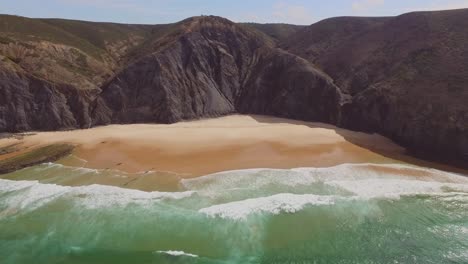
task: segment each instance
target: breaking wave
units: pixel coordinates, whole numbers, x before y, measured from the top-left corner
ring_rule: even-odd
[[[46,164],[11,174],[0,180],[0,255],[6,256],[5,263],[48,263],[54,259],[65,259],[64,263],[115,263],[121,261],[148,263],[172,263],[170,258],[180,258],[183,263],[261,263],[290,263],[294,261],[314,261],[318,263],[466,263],[468,259],[468,178],[461,175],[408,165],[346,164],[328,168],[268,169],[256,169],[221,172],[193,179],[179,179],[175,191],[145,191],[95,184],[84,186],[63,186],[53,183],[60,173],[70,173],[72,168]],[[79,173],[100,175],[111,172],[82,169]]]

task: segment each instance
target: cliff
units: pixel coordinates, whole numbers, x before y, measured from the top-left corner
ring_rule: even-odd
[[[289,42],[281,44],[290,51],[315,63],[334,79],[343,92],[352,96],[352,100],[343,106],[340,125],[350,129],[379,133],[388,136],[418,154],[447,161],[458,160],[464,167],[468,162],[468,46],[468,9],[447,11],[411,13],[392,18],[338,18],[325,20],[309,27],[291,37]]]
[[[329,123],[351,129],[384,134],[421,155],[466,166],[468,159],[468,71],[468,10],[408,13],[397,17],[373,18],[345,17],[328,19],[309,26],[236,24],[221,17],[193,17],[175,24],[161,25],[127,25],[64,20],[32,19],[0,15],[0,131],[54,130],[79,128],[116,123],[171,123],[186,119],[218,116],[233,113],[259,114]],[[35,30],[26,32],[27,27]]]

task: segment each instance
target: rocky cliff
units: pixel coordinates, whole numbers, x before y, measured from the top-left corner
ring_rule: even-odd
[[[468,165],[468,9],[438,12],[423,12],[411,13],[392,18],[340,18],[324,20],[299,32],[282,45],[290,51],[315,63],[334,79],[343,92],[352,96],[352,100],[343,106],[340,125],[350,129],[381,133],[408,147],[419,154],[447,160],[459,160],[462,165]]]
[[[171,25],[126,25],[60,20],[38,20],[7,16],[0,16],[0,131],[54,130],[80,128],[115,123],[170,123],[182,120],[223,115],[233,113],[261,114],[329,123],[356,130],[381,133],[424,155],[458,162],[464,167],[468,162],[468,69],[468,10],[411,13],[396,17],[378,18],[355,18],[349,17],[328,19],[307,27],[284,25],[266,26],[239,24],[217,17],[194,17]],[[36,35],[24,31],[24,25],[35,28]]]
[[[81,127],[85,127],[89,125],[91,121],[89,113],[89,104],[96,96],[96,90],[80,90],[73,86],[65,84],[58,84],[41,79],[19,69],[14,70],[6,67],[0,61],[0,131],[7,131],[52,130],[71,129]]]
[[[188,119],[217,116],[236,112],[279,115],[287,117],[328,122],[336,122],[341,101],[341,94],[330,78],[305,60],[277,48],[269,38],[245,27],[237,25],[225,19],[216,17],[196,17],[184,21],[168,36],[151,44],[153,48],[149,54],[142,57],[119,73],[105,85],[93,109],[96,125],[115,123],[153,122],[168,123]]]

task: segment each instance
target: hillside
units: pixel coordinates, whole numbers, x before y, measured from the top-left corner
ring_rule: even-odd
[[[305,60],[276,48],[274,42],[262,33],[236,24],[226,19],[217,17],[195,17],[183,21],[168,35],[151,43],[149,53],[127,67],[106,84],[96,102],[93,112],[95,119],[93,125],[100,124],[146,122],[169,123],[187,119],[216,116],[238,112],[274,115],[332,122],[337,120],[341,95],[337,87],[333,85],[330,78],[319,71]]]
[[[128,64],[135,49],[152,39],[156,39],[164,34],[162,28],[167,28],[171,25],[130,25],[110,23],[102,23],[57,19],[34,19],[0,14],[0,131],[50,130],[79,128],[91,123],[91,119],[89,115],[89,103],[93,101],[100,92],[102,85]]]
[[[323,65],[321,59],[329,58],[330,54],[341,48],[345,48],[347,41],[357,37],[362,33],[383,24],[393,18],[387,17],[338,17],[336,18],[331,18],[320,21],[310,26],[304,27],[290,35],[281,42],[281,47],[285,49],[297,54],[321,66]]]
[[[97,89],[111,76],[124,65],[128,54],[147,40],[160,36],[158,29],[166,25],[131,25],[111,23],[101,23],[59,19],[33,19],[22,17],[6,15],[0,15],[0,55],[4,56],[4,63],[11,64],[36,77],[56,83],[64,83],[73,85],[80,89]]]
[[[182,120],[236,113],[259,114],[330,123],[355,130],[382,133],[421,155],[465,166],[468,160],[468,48],[468,10],[410,13],[395,17],[374,18],[344,17],[327,19],[306,27],[278,24],[237,24],[223,18],[210,16],[192,17],[174,24],[160,25],[132,25],[51,19],[32,19],[5,15],[0,17],[0,131],[56,130],[82,128],[103,124],[147,122],[154,123],[170,123]]]
[[[468,159],[468,66],[468,9],[447,11],[411,13],[392,18],[337,18],[321,21],[293,35],[290,41],[283,44],[288,50],[313,62],[333,78],[342,91],[353,96],[353,100],[343,107],[341,125],[353,129],[382,133],[425,156],[435,156],[449,160],[456,158]]]
[[[285,41],[292,35],[302,29],[306,27],[304,26],[287,24],[275,23],[266,24],[254,23],[242,23],[243,25],[254,28],[262,32],[275,40],[279,42],[284,41]]]

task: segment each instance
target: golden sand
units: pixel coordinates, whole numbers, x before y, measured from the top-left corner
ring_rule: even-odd
[[[20,141],[23,147],[33,147],[56,143],[71,143],[77,146],[74,152],[75,157],[88,161],[80,166],[98,169],[116,169],[130,173],[146,171],[169,171],[192,177],[220,171],[253,168],[327,167],[345,163],[395,163],[396,161],[381,153],[404,154],[404,149],[381,135],[354,132],[319,123],[303,122],[270,117],[233,115],[219,118],[178,123],[169,125],[149,124],[113,125],[82,130],[58,132],[42,132],[19,139],[0,140],[0,147]],[[74,161],[66,160],[65,165],[76,165]]]

